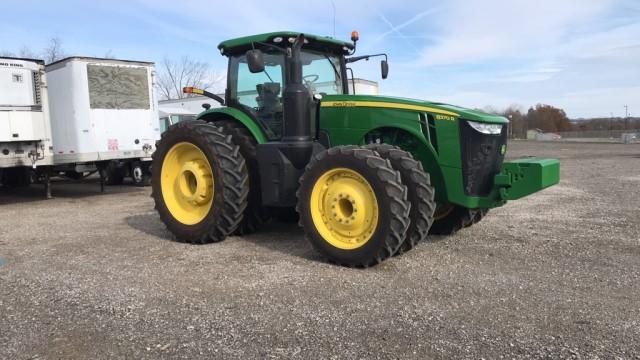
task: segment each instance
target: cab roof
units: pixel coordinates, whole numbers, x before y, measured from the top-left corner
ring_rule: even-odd
[[[218,47],[223,55],[226,55],[243,52],[252,48],[254,43],[266,43],[278,46],[289,43],[289,38],[294,38],[302,33],[291,31],[279,31],[254,35],[231,39],[221,42]],[[322,51],[342,54],[346,54],[354,49],[353,43],[339,40],[326,36],[322,36],[304,33],[305,39],[310,42],[304,47]],[[282,38],[282,42],[276,43],[273,39]]]

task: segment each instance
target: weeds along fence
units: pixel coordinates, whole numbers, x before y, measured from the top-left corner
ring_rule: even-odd
[[[558,132],[557,134],[561,136],[561,140],[566,141],[590,141],[605,142],[628,143],[640,143],[640,130],[635,130],[629,129],[627,130],[596,130],[572,131]]]
[[[583,131],[569,131],[559,132],[557,133],[563,137],[561,138],[601,138],[620,139],[623,133],[634,132],[634,130],[585,130]]]

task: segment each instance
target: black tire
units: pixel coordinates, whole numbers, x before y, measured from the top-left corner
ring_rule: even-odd
[[[300,218],[299,215],[294,207],[275,207],[271,208],[272,216],[278,221],[284,223],[298,223]]]
[[[32,170],[27,167],[16,167],[12,168],[6,168],[2,173],[2,177],[1,181],[4,186],[12,188],[16,188],[29,187],[32,182]]]
[[[161,219],[178,241],[201,244],[222,241],[237,228],[242,220],[243,213],[247,205],[247,198],[249,190],[248,175],[244,159],[240,153],[238,146],[234,144],[230,136],[224,134],[222,128],[200,121],[185,121],[171,126],[162,136],[153,155],[152,172],[152,196]],[[179,142],[187,142],[199,148],[203,153],[210,165],[214,180],[214,193],[211,207],[209,211],[201,221],[192,225],[186,225],[176,219],[168,209],[162,194],[161,177],[164,159],[170,149]]]
[[[433,216],[436,206],[434,199],[435,191],[430,182],[430,177],[424,170],[421,163],[415,160],[411,154],[395,146],[387,144],[368,144],[365,148],[375,151],[383,158],[389,160],[393,168],[400,172],[402,183],[407,186],[408,194],[408,198],[411,203],[411,208],[409,216],[411,222],[407,232],[406,237],[396,254],[399,255],[412,249],[418,242],[423,241],[427,238],[433,220]]]
[[[407,198],[407,187],[402,184],[400,173],[393,169],[389,161],[382,158],[376,153],[368,149],[352,146],[338,146],[327,150],[315,155],[310,162],[300,180],[300,187],[297,193],[298,201],[296,209],[300,215],[300,224],[304,229],[308,239],[314,248],[331,262],[346,266],[368,267],[379,263],[394,254],[402,244],[409,226],[409,213],[411,205]],[[315,225],[312,217],[310,200],[314,186],[321,177],[328,172],[339,168],[344,168],[354,171],[365,179],[369,183],[377,201],[378,211],[378,220],[370,238],[359,247],[349,250],[342,249],[333,245],[322,237]]]
[[[72,180],[73,180],[77,181],[82,179],[85,177],[84,173],[71,170],[70,171],[66,171],[64,172],[64,176]]]
[[[234,143],[240,147],[240,152],[245,159],[249,175],[249,183],[250,187],[248,199],[248,205],[245,210],[243,220],[234,233],[237,235],[244,235],[252,233],[256,231],[265,223],[270,219],[268,212],[262,204],[261,187],[261,182],[256,153],[256,149],[257,141],[245,126],[233,120],[220,120],[213,123],[217,126],[221,126],[226,134],[231,135]]]
[[[466,225],[465,227],[468,227],[479,222],[486,216],[489,211],[489,209],[475,209],[475,213],[472,222]]]
[[[139,161],[134,161],[131,165],[130,176],[135,186],[142,187],[149,186],[151,183],[151,174],[149,170],[149,166]]]
[[[481,220],[488,211],[488,209],[471,209],[455,205],[447,205],[451,207],[442,217],[438,218],[437,213],[430,231],[430,234],[441,235],[451,235],[464,228],[471,226]]]
[[[106,185],[121,185],[123,184],[126,173],[125,169],[119,164],[115,161],[109,161],[103,169],[104,181]]]

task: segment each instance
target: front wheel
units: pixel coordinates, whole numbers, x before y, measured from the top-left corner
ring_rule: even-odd
[[[145,186],[149,186],[151,182],[151,174],[149,173],[148,166],[145,166],[141,161],[134,161],[131,166],[130,175],[135,186],[143,187]]]
[[[249,189],[247,171],[244,158],[240,155],[238,146],[220,128],[202,121],[187,121],[171,126],[162,136],[153,155],[152,174],[152,196],[161,219],[177,240],[193,243],[205,243],[222,241],[238,227],[247,204],[247,197]]]
[[[353,146],[339,146],[319,153],[310,162],[300,180],[300,187],[297,194],[298,198],[297,210],[300,215],[300,221],[312,246],[330,261],[342,265],[364,267],[374,265],[393,255],[403,243],[410,222],[409,217],[410,203],[407,198],[407,187],[401,183],[400,173],[393,168],[388,160],[382,159],[375,151]]]
[[[429,175],[424,171],[421,163],[415,160],[411,154],[395,146],[387,144],[370,144],[365,147],[376,152],[383,158],[389,160],[393,168],[400,173],[403,184],[407,186],[408,192],[408,198],[411,204],[410,217],[411,222],[407,232],[406,238],[396,254],[399,255],[412,249],[417,243],[426,239],[433,220],[433,216],[436,205],[434,200],[435,190],[431,185]]]

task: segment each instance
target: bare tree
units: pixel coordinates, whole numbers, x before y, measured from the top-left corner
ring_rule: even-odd
[[[35,59],[39,58],[38,55],[34,52],[26,45],[22,47],[19,52],[19,57],[24,58]]]
[[[116,58],[112,50],[113,49],[109,49],[103,56],[103,58],[108,59],[114,59]]]
[[[0,56],[13,57],[25,58],[32,59],[39,59],[40,57],[37,53],[32,50],[28,46],[24,45],[18,52],[17,54],[7,50],[0,50]]]
[[[51,63],[66,57],[66,55],[62,47],[62,40],[58,37],[54,37],[49,40],[48,46],[44,49],[43,53],[43,57],[46,63]]]
[[[190,86],[206,90],[210,90],[215,85],[223,80],[225,76],[211,70],[208,64],[196,61],[184,56],[178,61],[165,58],[160,65],[158,77],[158,88],[160,92],[160,96],[165,99],[180,99],[193,96],[192,94],[184,94],[182,91],[183,87]]]

